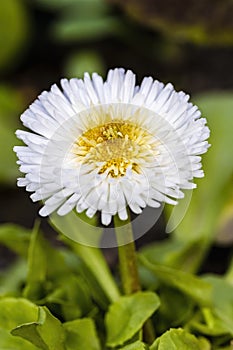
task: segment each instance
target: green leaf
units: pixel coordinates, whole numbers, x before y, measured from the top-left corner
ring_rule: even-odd
[[[97,219],[95,215],[92,219],[87,217],[85,213],[79,214],[73,211],[64,216],[59,216],[58,214],[54,213],[50,215],[50,223],[56,230],[64,235],[73,241],[80,243],[85,246],[95,247],[99,247],[103,232],[103,230],[99,227],[97,227]]]
[[[82,277],[80,276],[69,275],[69,276],[60,277],[59,286],[56,288],[42,300],[39,301],[42,303],[57,304],[61,306],[62,314],[63,318],[68,321],[81,317],[85,316],[94,309],[94,306],[91,299],[91,294],[89,289]]]
[[[224,336],[228,334],[229,332],[228,328],[225,326],[225,322],[220,319],[214,311],[210,308],[203,308],[199,311],[197,311],[188,323],[189,327],[196,333],[197,332],[204,335],[216,337]]]
[[[170,329],[170,330],[164,333],[161,337],[157,338],[155,342],[151,345],[150,350],[203,350],[209,350],[209,346],[207,342],[200,341],[193,335],[189,333],[182,329]]]
[[[85,316],[94,309],[94,306],[91,299],[91,294],[89,289],[83,278],[80,275],[79,277],[67,278],[62,282],[65,286],[66,298],[66,302],[62,306],[63,315],[66,320],[72,320],[76,318]],[[77,312],[76,310],[77,307]]]
[[[5,297],[0,299],[0,328],[7,329],[5,330],[10,330],[14,328],[23,323],[31,322],[37,320],[38,311],[38,307],[34,304],[25,299],[21,298]]]
[[[38,307],[32,303],[25,299],[19,298],[5,297],[0,299],[0,350],[14,350],[18,349],[29,350],[37,350],[39,349],[23,339],[13,337],[10,333],[11,329],[23,323],[35,321],[37,319],[38,311]]]
[[[147,246],[144,246],[140,251],[149,261],[153,263],[157,263],[179,269],[189,272],[190,268],[192,270],[197,254],[203,244],[203,238],[200,238],[194,241],[194,240],[189,242],[185,242],[172,236],[170,238],[160,242],[153,243]]]
[[[1,47],[0,54],[0,69],[6,68],[11,64],[18,63],[18,56],[25,50],[22,50],[24,44],[27,38],[29,32],[28,29],[28,19],[25,7],[23,1],[17,0],[9,0],[5,1],[0,1],[0,43]]]
[[[227,244],[231,245],[233,242],[233,229],[232,231],[233,225],[233,181],[230,189],[229,187],[228,194],[228,198],[224,204],[220,214],[219,213],[219,218],[216,231],[217,231],[216,238],[218,244],[229,245]]]
[[[88,268],[84,261],[79,258],[79,253],[76,245],[72,240],[67,239],[63,236],[61,236],[61,240],[65,242],[69,246],[71,247],[72,251],[67,249],[62,251],[62,253],[65,258],[66,263],[70,270],[76,275],[80,275],[88,289],[88,293],[95,302],[95,303],[101,307],[101,309],[106,310],[109,304],[109,300],[106,295],[100,284],[98,283],[98,279],[95,278],[95,274],[92,272],[91,268]],[[85,248],[83,253],[85,256]],[[88,260],[88,253],[86,257]],[[100,257],[103,259],[103,256]]]
[[[173,287],[179,290],[190,297],[194,300],[201,305],[209,305],[210,303],[211,294],[212,290],[211,285],[207,282],[189,273],[158,264],[152,263],[141,254],[139,257],[141,263],[153,273],[160,281],[166,285]]]
[[[4,85],[0,84],[0,112],[1,122],[6,126],[11,127],[13,131],[14,130],[16,122],[19,121],[18,115],[21,110],[23,109],[24,105],[23,101],[23,97],[21,93],[7,85]]]
[[[120,27],[119,20],[113,17],[108,16],[101,18],[79,19],[78,21],[77,18],[64,20],[56,25],[53,30],[54,34],[59,40],[68,41],[84,41],[97,39],[105,37],[117,32]]]
[[[99,340],[96,331],[94,323],[92,319],[88,318],[83,318],[85,319],[80,319],[64,323],[64,328],[66,332],[66,349],[69,350],[79,349],[86,350],[99,350],[101,349]]]
[[[13,151],[13,146],[19,143],[15,135],[15,128],[13,129],[7,127],[6,125],[2,124],[2,117],[0,120],[1,121],[0,128],[0,156],[1,162],[5,165],[0,167],[0,182],[4,183],[5,184],[12,184],[16,182],[16,179],[19,174],[18,169],[18,167],[16,163],[17,159],[16,156]]]
[[[103,75],[105,70],[103,61],[101,57],[97,52],[88,50],[85,51],[80,51],[71,55],[66,62],[65,73],[66,76],[71,78],[73,77],[77,77],[82,78],[85,72],[89,72],[90,74],[94,72],[99,73],[97,74]]]
[[[145,350],[146,348],[145,344],[144,343],[140,341],[137,341],[133,343],[120,348],[122,350]]]
[[[23,339],[18,337],[13,337],[9,332],[5,330],[0,328],[0,349],[3,350],[38,350],[38,347],[35,347],[34,345]]]
[[[24,228],[14,224],[3,224],[1,225],[0,226],[0,243],[4,245],[11,250],[23,257],[27,256],[30,238],[31,230]]]
[[[110,301],[116,301],[120,295],[119,290],[115,282],[108,266],[100,249],[93,247],[98,247],[100,239],[102,235],[102,229],[97,227],[96,217],[90,220],[86,216],[84,212],[82,215],[76,215],[73,211],[65,216],[62,217],[56,214],[51,215],[50,219],[53,227],[59,232],[60,232],[71,239],[67,239],[63,236],[62,240],[78,255],[95,278],[101,288]]]
[[[29,341],[36,346],[44,350],[65,350],[64,341],[65,337],[65,333],[61,323],[58,319],[53,316],[46,307],[39,307],[38,321],[21,325],[11,331],[12,335],[19,336]]]
[[[142,327],[145,322],[158,308],[160,304],[158,296],[154,293],[150,292],[138,292],[129,296],[123,296],[116,302],[111,305],[106,315],[107,341],[107,345],[110,347],[114,347],[119,345],[123,345],[126,341],[132,338]]]
[[[51,246],[50,244],[36,228],[31,236],[31,238],[28,261],[28,273],[26,285],[24,291],[24,296],[41,304],[47,302],[61,305],[61,308],[64,312],[63,317],[67,320],[73,319],[88,314],[93,308],[90,295],[98,295],[100,300],[104,300],[105,308],[108,304],[108,301],[94,278],[82,261],[75,256],[75,270],[69,266],[68,257],[70,258],[73,253],[64,248],[60,250]],[[63,240],[70,245],[79,256],[90,266],[90,270],[95,272],[101,280],[109,295],[114,294],[114,298],[118,297],[117,292],[117,288],[114,284],[114,291],[111,290],[111,286],[114,282],[107,265],[101,253],[98,249],[77,244],[63,236]],[[66,222],[58,220],[59,228],[67,229]],[[81,281],[81,277],[75,277],[75,273],[82,275],[84,282]],[[76,227],[68,226],[68,228],[72,227],[72,231],[76,231]],[[106,281],[105,273],[109,274]],[[99,289],[101,293],[98,294]]]
[[[15,184],[17,176],[19,175],[18,167],[16,163],[17,158],[15,153],[13,151],[13,146],[20,143],[17,139],[15,135],[15,130],[17,127],[19,119],[19,115],[23,108],[22,100],[19,94],[14,90],[4,85],[0,85],[0,156],[1,162],[5,165],[0,167],[0,182],[9,185]],[[1,5],[0,6],[0,18],[1,16]],[[1,41],[1,32],[0,34],[0,43]]]
[[[26,261],[21,259],[17,259],[15,263],[0,273],[0,296],[7,296],[5,295],[14,296],[19,296],[21,293],[22,286],[25,282],[26,277],[27,273],[27,266]]]
[[[72,274],[71,272],[65,263],[64,258],[58,249],[53,248],[47,240],[43,236],[39,231],[38,227],[35,226],[31,238],[28,256],[28,274],[26,284],[24,291],[24,296],[30,299],[34,300],[38,300],[45,297],[46,289],[49,282],[53,281],[53,283],[58,280],[63,276],[67,276],[67,278]]]
[[[43,294],[43,290],[47,275],[47,268],[48,262],[47,258],[48,254],[47,249],[48,251],[48,244],[39,232],[38,227],[35,227],[31,236],[31,238],[28,256],[28,272],[26,285],[24,291],[24,296],[30,299],[35,300],[40,299]],[[54,262],[51,256],[51,264],[55,263]]]
[[[229,282],[232,286],[233,284],[233,255],[232,257],[225,275],[225,280]]]
[[[202,278],[211,285],[213,289],[212,298],[211,297],[212,305],[211,310],[216,319],[221,321],[221,327],[226,330],[224,331],[230,333],[233,337],[233,285],[223,279],[224,278],[209,275]],[[212,327],[212,322],[208,322],[208,316],[206,319],[208,327]]]
[[[171,327],[176,327],[185,325],[189,321],[193,314],[194,306],[194,302],[187,296],[178,290],[170,287],[164,286],[160,286],[159,291],[159,295],[161,304],[158,311],[154,317],[154,321],[156,329],[156,333],[161,334]]]

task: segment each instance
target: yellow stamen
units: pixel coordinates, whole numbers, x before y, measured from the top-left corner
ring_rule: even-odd
[[[106,172],[110,176],[114,178],[124,176],[128,168],[140,174],[140,166],[136,160],[140,160],[140,152],[145,158],[145,152],[151,156],[155,155],[155,141],[151,142],[152,136],[145,130],[141,127],[135,124],[122,121],[117,121],[98,126],[88,130],[82,134],[76,142],[74,148],[74,152],[80,162],[85,163],[94,163],[98,165],[99,169],[98,173],[102,174]]]

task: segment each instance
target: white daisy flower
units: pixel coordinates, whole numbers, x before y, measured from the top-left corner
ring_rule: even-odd
[[[86,72],[83,79],[61,79],[61,90],[54,84],[49,92],[43,92],[21,116],[22,123],[32,132],[19,130],[15,133],[27,146],[15,146],[21,172],[26,175],[18,180],[18,186],[25,186],[27,191],[32,192],[31,198],[34,202],[41,200],[45,203],[39,213],[44,217],[55,211],[60,215],[64,215],[74,209],[79,213],[85,211],[88,217],[92,217],[97,211],[101,211],[101,222],[107,226],[111,221],[112,216],[117,214],[121,220],[127,220],[127,206],[138,215],[145,206],[159,207],[162,202],[176,204],[178,199],[183,197],[182,189],[192,189],[196,186],[192,181],[194,177],[203,177],[200,155],[206,152],[209,146],[206,140],[209,136],[209,130],[197,107],[188,101],[190,97],[183,92],[176,92],[171,84],[165,85],[146,76],[139,87],[135,85],[135,76],[130,70],[116,69],[109,71],[105,82],[98,74],[94,73],[91,78]]]

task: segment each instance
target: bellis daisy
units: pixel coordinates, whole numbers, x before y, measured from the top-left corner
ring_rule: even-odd
[[[27,191],[32,192],[31,199],[35,201],[43,200],[44,204],[40,211],[40,216],[46,216],[55,211],[62,216],[74,209],[78,212],[86,211],[87,216],[92,217],[97,211],[101,211],[101,222],[107,226],[111,221],[112,216],[117,214],[121,220],[127,220],[127,206],[138,215],[145,206],[159,207],[162,201],[175,205],[178,199],[183,197],[182,189],[191,189],[196,186],[192,181],[194,177],[203,177],[200,154],[207,152],[209,132],[205,119],[200,117],[200,110],[189,101],[189,96],[182,92],[176,92],[171,84],[165,85],[146,76],[139,87],[135,85],[135,76],[130,70],[116,69],[109,71],[105,82],[96,72],[90,77],[87,72],[82,79],[61,79],[61,89],[54,84],[49,92],[43,92],[21,116],[22,123],[33,132],[19,130],[15,133],[27,146],[16,146],[14,149],[17,154],[21,172],[25,173],[25,177],[18,179],[18,186],[25,186]]]

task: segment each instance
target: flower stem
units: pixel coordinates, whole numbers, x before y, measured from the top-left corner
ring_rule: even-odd
[[[134,239],[131,225],[130,220],[124,221],[124,225],[122,225],[122,221],[117,217],[119,216],[114,216],[114,223],[118,245],[119,262],[120,272],[122,287],[124,294],[131,294],[140,290],[141,290],[138,273],[136,252],[135,247]]]
[[[136,292],[141,290],[141,288],[138,271],[137,259],[134,238],[132,230],[132,226],[130,220],[124,221],[122,226],[122,222],[116,214],[114,217],[114,223],[118,245],[119,264],[122,287],[124,294],[128,295]],[[150,319],[146,321],[143,327],[143,337],[146,342],[150,344],[154,341],[155,337],[153,325]]]

